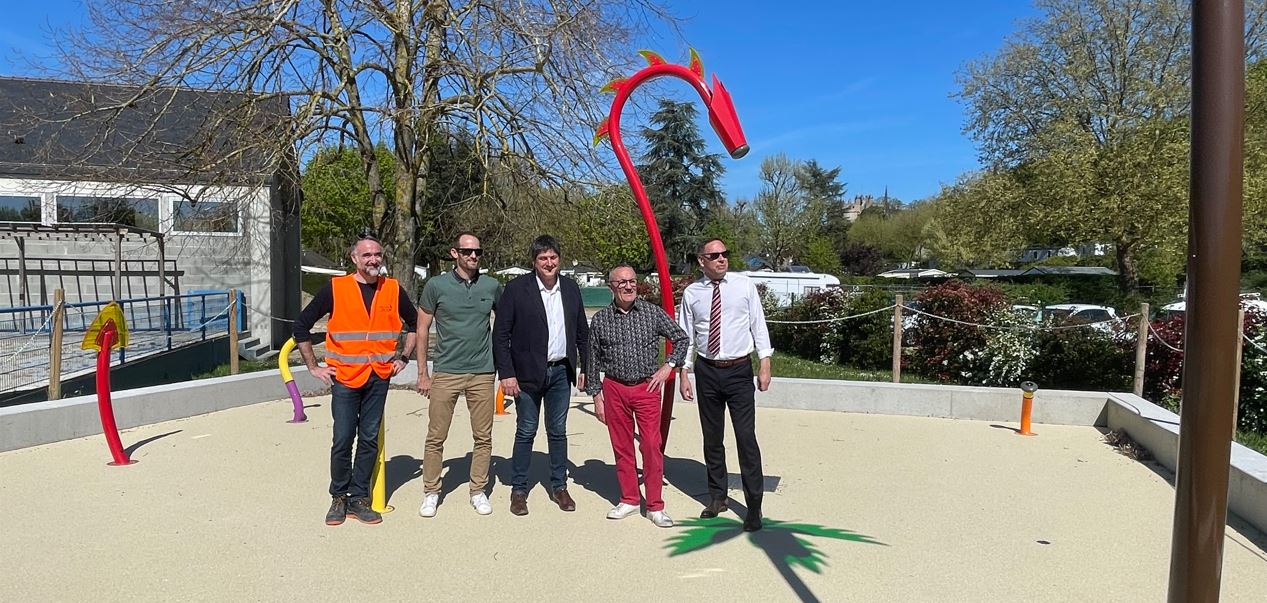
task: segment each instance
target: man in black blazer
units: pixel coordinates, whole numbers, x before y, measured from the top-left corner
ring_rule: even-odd
[[[529,249],[535,272],[515,278],[506,285],[497,308],[493,336],[494,360],[505,394],[515,396],[517,426],[512,456],[511,511],[514,515],[527,515],[528,473],[541,411],[544,406],[550,466],[550,498],[564,511],[575,511],[575,503],[566,490],[567,443],[566,422],[572,384],[583,390],[585,383],[583,369],[588,352],[589,329],[578,285],[572,279],[559,277],[560,248],[554,237],[543,235],[535,239]]]

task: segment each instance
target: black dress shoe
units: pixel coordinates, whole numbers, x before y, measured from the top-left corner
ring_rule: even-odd
[[[745,519],[743,523],[743,531],[748,532],[754,532],[762,529],[763,526],[760,512],[752,512],[750,511]]]
[[[700,518],[713,518],[718,516],[719,514],[728,510],[727,498],[716,498],[711,500],[709,504],[701,511]]]

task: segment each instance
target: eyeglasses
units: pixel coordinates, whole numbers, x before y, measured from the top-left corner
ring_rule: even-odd
[[[480,248],[455,248],[458,253],[462,255],[472,255],[477,258],[483,255],[483,250]]]
[[[626,279],[622,280],[611,281],[610,284],[614,287],[620,287],[637,286],[637,279]]]
[[[729,250],[724,250],[719,252],[703,253],[699,256],[710,261],[715,261],[720,258],[729,258]]]

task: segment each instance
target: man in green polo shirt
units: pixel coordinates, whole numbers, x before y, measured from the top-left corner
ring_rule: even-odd
[[[467,231],[458,236],[449,252],[456,265],[452,272],[439,274],[427,281],[420,298],[418,360],[419,374],[417,390],[429,399],[429,422],[423,465],[424,499],[418,513],[424,517],[434,517],[439,503],[444,442],[447,438],[459,395],[466,396],[474,442],[469,484],[471,504],[480,515],[489,515],[492,510],[486,492],[491,455],[491,435],[494,411],[494,369],[491,345],[490,315],[501,295],[502,287],[493,277],[479,275],[479,267],[482,251],[479,239]],[[429,330],[434,318],[437,333],[433,377],[427,363]]]

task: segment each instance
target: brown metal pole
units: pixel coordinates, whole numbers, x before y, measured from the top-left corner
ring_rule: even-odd
[[[1137,340],[1133,392],[1137,396],[1142,397],[1144,385],[1147,346],[1149,326],[1149,303],[1141,303]]]
[[[902,339],[902,318],[903,296],[899,293],[896,297],[894,312],[894,331],[892,353],[892,383],[900,383],[901,371]]]
[[[1245,310],[1241,308],[1238,312],[1237,325],[1238,330],[1235,363],[1237,368],[1236,381],[1234,388],[1235,396],[1233,404],[1232,427],[1230,437],[1235,441],[1237,430],[1239,410],[1239,399],[1240,381],[1243,359],[1244,328]]]
[[[1184,401],[1182,406],[1168,598],[1173,602],[1216,602],[1219,598],[1226,518],[1233,403],[1235,398],[1238,291],[1242,238],[1243,121],[1244,82],[1244,6],[1242,0],[1195,0],[1192,4],[1193,30],[1192,122],[1187,317],[1185,328]]]

